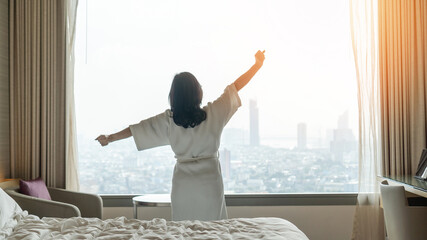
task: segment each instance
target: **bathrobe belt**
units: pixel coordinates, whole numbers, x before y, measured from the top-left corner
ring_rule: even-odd
[[[219,157],[219,153],[217,153],[215,154],[206,156],[202,156],[189,158],[182,157],[184,158],[176,157],[177,158],[177,162],[180,163],[185,163],[197,161],[202,160],[212,159],[213,158],[218,159]]]

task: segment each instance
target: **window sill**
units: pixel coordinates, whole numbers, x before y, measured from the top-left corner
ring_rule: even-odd
[[[311,206],[334,205],[356,205],[357,193],[294,193],[290,194],[226,194],[225,197],[227,206]],[[112,195],[104,194],[100,195],[103,200],[103,207],[133,207],[132,198],[142,194],[116,194]]]

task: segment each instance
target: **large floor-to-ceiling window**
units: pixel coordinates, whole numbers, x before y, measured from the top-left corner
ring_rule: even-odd
[[[266,59],[263,67],[248,85],[239,92],[243,104],[223,131],[220,149],[220,157],[226,193],[295,193],[318,192],[357,192],[357,107],[356,84],[351,44],[348,1],[335,0],[251,1],[244,0],[228,1],[126,1],[84,0],[79,2],[77,25],[75,90],[78,139],[80,185],[82,191],[98,193],[169,193],[175,158],[169,146],[138,152],[131,138],[102,147],[94,139],[100,134],[112,133],[168,109],[168,95],[173,75],[183,71],[190,71],[199,79],[204,91],[203,105],[216,99],[224,89],[252,65],[256,51],[266,49]]]

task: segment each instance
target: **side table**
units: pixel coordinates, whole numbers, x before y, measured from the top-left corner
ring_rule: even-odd
[[[133,214],[135,219],[139,218],[138,217],[138,211],[137,213],[138,206],[153,207],[170,207],[171,205],[171,201],[170,194],[144,194],[146,195],[137,196],[132,198],[134,210]]]

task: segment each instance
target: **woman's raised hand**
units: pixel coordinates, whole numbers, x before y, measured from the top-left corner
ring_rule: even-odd
[[[96,140],[102,145],[100,146],[104,146],[108,145],[109,141],[108,140],[108,135],[102,135],[98,136],[95,140]]]
[[[259,49],[255,55],[256,60],[256,64],[262,65],[264,61],[265,57],[264,55],[265,51],[265,50],[262,51],[262,53]]]

